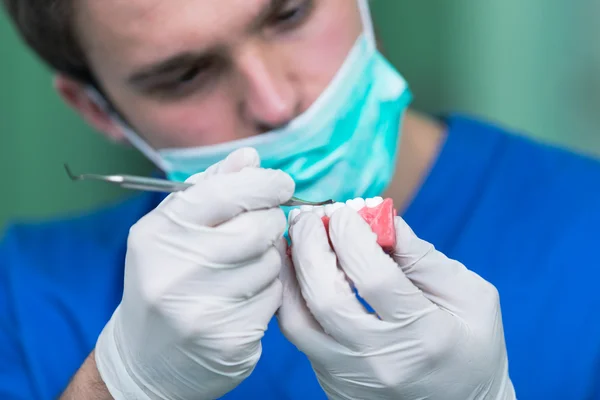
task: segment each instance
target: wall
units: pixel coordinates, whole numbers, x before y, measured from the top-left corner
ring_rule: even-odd
[[[479,115],[518,129],[537,138],[595,155],[600,155],[600,48],[596,39],[600,36],[600,26],[597,22],[600,14],[600,2],[593,0],[568,1],[522,0],[485,1],[471,0],[431,0],[423,1],[401,0],[372,0],[375,17],[390,57],[411,84],[416,96],[415,107],[430,112],[461,111]]]
[[[111,173],[117,172],[144,173],[148,172],[148,164],[135,151],[107,143],[60,100],[53,89],[51,74],[19,40],[4,14],[0,12],[0,154],[0,169],[3,181],[0,191],[0,232],[6,220],[27,218],[34,219],[51,217],[60,213],[81,211],[110,202],[130,194],[108,185],[83,182],[75,184],[68,180],[62,164],[67,162],[75,172],[88,172]]]
[[[375,18],[389,57],[407,78],[416,94],[414,107],[433,113],[451,111],[469,112],[503,123],[539,138],[594,154],[600,154],[600,136],[597,131],[600,121],[600,50],[595,39],[599,37],[600,25],[596,22],[600,9],[597,1],[503,0],[499,1],[461,0],[371,0]],[[102,184],[72,183],[64,175],[63,162],[67,162],[77,171],[108,173],[114,172],[147,173],[150,165],[133,151],[106,143],[60,102],[51,85],[51,75],[18,40],[4,15],[0,13],[0,138],[0,164],[3,180],[0,204],[0,229],[8,218],[39,218],[88,209],[130,194]]]

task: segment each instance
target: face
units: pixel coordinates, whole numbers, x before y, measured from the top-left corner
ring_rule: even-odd
[[[80,2],[76,26],[94,73],[111,103],[136,131],[155,149],[210,145],[257,135],[284,125],[304,111],[317,99],[339,69],[362,30],[357,1],[346,0],[85,0]],[[95,116],[94,123],[101,129],[118,137],[115,126],[107,118]],[[76,104],[77,108],[85,115],[87,108]]]

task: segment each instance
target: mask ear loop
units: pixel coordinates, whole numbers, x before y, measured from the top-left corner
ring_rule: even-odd
[[[372,17],[370,10],[369,4],[369,0],[357,0],[363,26],[363,33],[365,37],[370,45],[376,48],[377,47],[376,42],[375,34]]]
[[[163,160],[155,149],[154,149],[136,133],[116,114],[108,104],[104,97],[92,86],[86,86],[86,92],[92,101],[105,112],[109,115],[112,120],[121,128],[126,139],[139,151],[157,166],[157,167],[166,172],[170,170],[168,163]]]

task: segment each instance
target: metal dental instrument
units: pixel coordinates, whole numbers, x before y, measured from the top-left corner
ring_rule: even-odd
[[[163,179],[151,178],[128,175],[108,175],[86,174],[77,175],[73,173],[67,164],[63,164],[69,178],[74,181],[85,180],[93,180],[106,182],[118,185],[123,188],[146,191],[165,192],[170,193],[184,190],[194,185],[190,183],[175,182]],[[305,205],[314,206],[320,206],[335,203],[331,199],[319,202],[311,202],[293,197],[287,202],[281,205],[286,206],[301,206]]]

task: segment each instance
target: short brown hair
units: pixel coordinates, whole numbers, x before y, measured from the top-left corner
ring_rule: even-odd
[[[22,38],[37,54],[41,59],[57,72],[62,73],[85,83],[94,83],[93,76],[89,68],[85,55],[79,42],[74,27],[75,4],[79,0],[2,0],[5,8]]]

